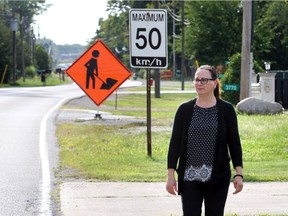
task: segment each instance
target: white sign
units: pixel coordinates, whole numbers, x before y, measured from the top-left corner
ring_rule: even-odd
[[[167,68],[168,64],[167,41],[167,11],[164,9],[131,9],[129,14],[130,40],[130,63],[131,67],[136,68]]]

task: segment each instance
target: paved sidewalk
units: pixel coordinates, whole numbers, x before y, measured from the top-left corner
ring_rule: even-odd
[[[165,190],[165,182],[155,183],[143,183],[113,182],[66,182],[61,185],[60,193],[61,199],[61,210],[64,216],[124,216],[178,216],[182,215],[181,206],[181,200],[179,196],[171,196]],[[274,182],[272,183],[245,183],[243,191],[237,195],[233,195],[234,188],[231,183],[228,198],[224,214],[251,215],[267,214],[272,215],[288,215],[288,183],[282,183]]]

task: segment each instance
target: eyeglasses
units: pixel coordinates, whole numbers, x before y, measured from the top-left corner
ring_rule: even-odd
[[[216,79],[208,78],[200,78],[202,79],[197,78],[192,82],[195,84],[196,84],[200,82],[203,86],[203,84],[207,84],[209,80],[213,80],[213,81]]]

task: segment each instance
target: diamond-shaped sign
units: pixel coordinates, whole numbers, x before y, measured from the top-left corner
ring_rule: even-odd
[[[94,103],[98,106],[108,98],[123,82],[129,78],[132,74],[120,60],[115,56],[113,54],[105,44],[99,39],[93,45],[66,70],[66,72],[78,85],[85,93],[88,96],[92,99]]]

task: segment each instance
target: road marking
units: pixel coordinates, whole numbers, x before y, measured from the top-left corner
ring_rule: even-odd
[[[40,159],[41,165],[42,176],[42,180],[40,188],[42,193],[41,196],[41,200],[40,215],[43,215],[48,216],[52,215],[51,206],[51,201],[50,192],[51,188],[50,167],[49,162],[48,151],[46,141],[47,121],[49,117],[60,105],[64,103],[64,101],[69,99],[70,98],[67,98],[63,99],[56,105],[48,111],[42,120],[40,125],[39,144]]]

